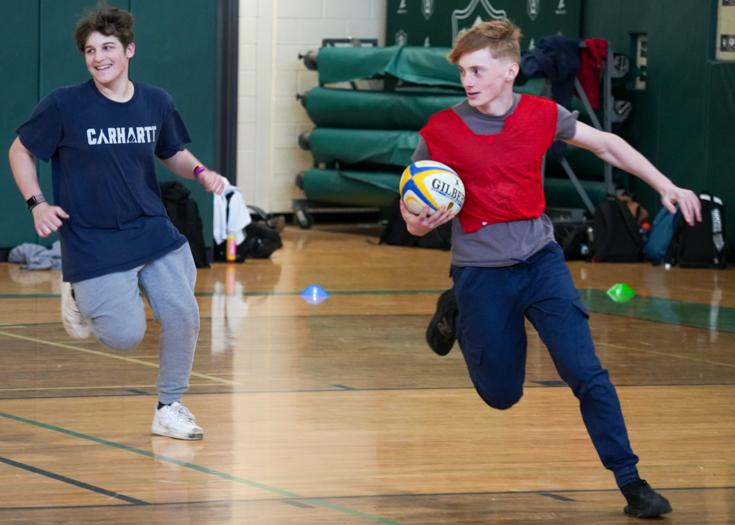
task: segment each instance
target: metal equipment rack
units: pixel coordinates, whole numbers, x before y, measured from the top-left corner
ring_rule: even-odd
[[[594,110],[579,80],[575,76],[575,91],[582,102],[594,126],[600,131],[611,132],[613,123],[622,122],[628,115],[631,109],[630,103],[622,101],[618,110],[612,94],[612,79],[625,76],[629,68],[629,60],[623,55],[615,55],[609,51],[607,56],[603,61],[601,80],[602,86],[601,98],[602,114],[602,123]],[[595,207],[580,182],[566,158],[563,158],[560,162],[565,172],[583,201],[590,214],[594,213]],[[615,194],[612,165],[604,162],[604,183],[607,196]],[[547,78],[547,85],[544,91],[550,92],[550,86]],[[579,47],[587,47],[586,43],[582,40]],[[545,165],[541,175],[545,178]],[[608,41],[608,50],[610,49]]]

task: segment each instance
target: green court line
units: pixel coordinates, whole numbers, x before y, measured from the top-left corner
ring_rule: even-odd
[[[440,294],[447,289],[421,289],[419,290],[337,290],[327,292],[331,295],[398,295],[421,294]],[[303,292],[297,291],[253,291],[251,292],[244,292],[233,295],[244,296],[298,296]],[[0,299],[23,299],[46,298],[60,298],[60,294],[0,294]],[[199,297],[232,296],[233,294],[225,292],[196,292],[194,295]]]
[[[613,315],[654,322],[735,333],[735,308],[721,307],[714,308],[710,305],[655,297],[645,297],[637,295],[627,302],[619,303],[612,300],[605,291],[590,288],[580,289],[582,300],[590,312]],[[421,294],[439,294],[446,290],[423,289],[425,290],[353,290],[331,291],[329,295],[398,295]],[[275,295],[280,296],[299,295],[299,292],[244,292],[242,296]],[[225,293],[196,293],[197,296],[208,297],[226,295]]]
[[[36,298],[60,298],[60,294],[0,294],[0,299],[15,299]]]
[[[721,307],[715,307],[711,305],[654,297],[635,296],[629,301],[620,303],[613,301],[604,290],[589,289],[580,289],[582,300],[589,311],[593,312],[667,324],[714,330],[724,332],[735,333],[735,308]]]
[[[330,503],[317,498],[308,498],[295,493],[222,472],[153,453],[125,445],[35,421],[5,413],[0,411],[0,417],[18,422],[61,433],[66,435],[148,457],[160,460],[199,472],[273,493],[288,498],[295,499],[352,516],[387,525],[402,525],[401,523],[382,518]]]
[[[637,295],[627,302],[619,303],[612,300],[605,291],[583,287],[580,291],[583,302],[590,312],[613,315],[641,320],[667,324],[714,330],[731,333],[735,333],[735,308],[723,307],[715,307],[711,305],[656,297],[645,297]],[[418,290],[341,290],[329,291],[330,295],[339,296],[362,295],[392,295],[439,294],[445,289],[420,289]],[[244,292],[238,295],[245,297],[268,296],[298,296],[302,292],[294,291],[264,291],[260,292]],[[59,297],[53,294],[0,294],[0,299],[9,298],[36,298]],[[199,292],[194,295],[201,297],[220,297],[229,295],[222,292]]]

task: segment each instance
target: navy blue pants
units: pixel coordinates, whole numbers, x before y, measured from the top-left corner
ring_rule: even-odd
[[[500,268],[452,267],[451,273],[458,305],[457,337],[473,383],[480,397],[492,408],[507,409],[519,401],[523,393],[527,347],[525,318],[529,319],[549,351],[559,375],[572,389],[580,404],[581,413],[588,432],[604,466],[615,474],[617,485],[622,486],[638,477],[636,465],[639,458],[632,452],[617,393],[595,352],[588,321],[588,313],[574,284],[560,247],[555,243],[551,243],[528,259],[513,266]]]

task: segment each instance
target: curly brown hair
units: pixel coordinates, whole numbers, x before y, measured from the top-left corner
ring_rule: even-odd
[[[520,50],[520,40],[523,36],[519,28],[514,25],[509,19],[501,21],[484,22],[468,30],[459,37],[454,47],[447,57],[450,63],[456,64],[462,55],[483,49],[488,47],[494,59],[507,58],[519,64],[521,59]]]
[[[133,28],[135,21],[134,17],[130,12],[114,7],[109,7],[105,3],[101,2],[95,11],[90,13],[79,21],[73,35],[73,37],[80,52],[84,52],[84,48],[87,40],[92,33],[97,32],[106,36],[114,36],[119,39],[124,48],[133,42],[134,36]]]

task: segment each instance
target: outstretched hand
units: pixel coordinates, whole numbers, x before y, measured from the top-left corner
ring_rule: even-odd
[[[430,206],[425,206],[419,215],[415,215],[409,211],[405,203],[401,199],[400,204],[400,211],[406,223],[409,233],[416,236],[421,236],[425,235],[434,229],[451,220],[454,216],[447,212],[445,206],[440,207],[435,213],[429,216]]]
[[[206,169],[198,175],[197,181],[204,187],[207,192],[215,193],[217,195],[221,195],[225,188],[224,178],[218,173],[212,170]]]
[[[695,220],[701,223],[701,204],[699,199],[695,193],[690,190],[680,188],[673,185],[661,193],[662,203],[670,213],[675,214],[676,210],[674,204],[678,203],[683,216],[686,222],[691,226],[695,225]]]
[[[69,215],[60,207],[51,205],[46,202],[42,202],[34,207],[32,210],[35,228],[39,236],[43,238],[47,237],[60,228],[62,224],[62,219],[68,219]]]

